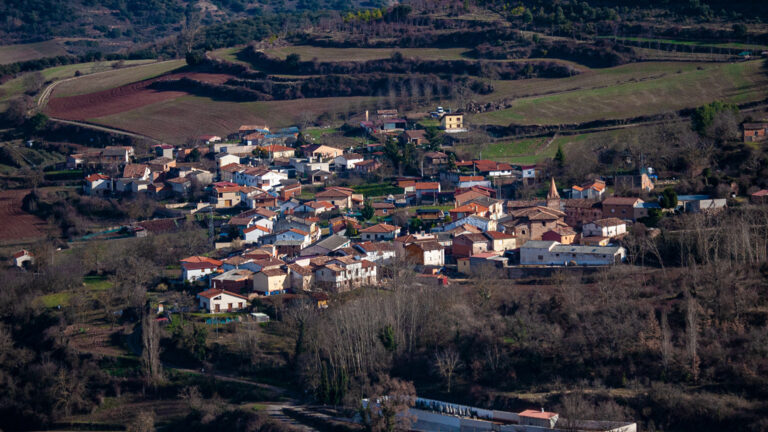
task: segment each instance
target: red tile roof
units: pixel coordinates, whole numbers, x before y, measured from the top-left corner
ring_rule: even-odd
[[[108,180],[111,178],[110,177],[103,174],[93,174],[86,177],[86,181],[89,182],[94,182],[100,180]]]
[[[609,218],[599,219],[591,222],[597,226],[602,227],[624,225],[627,223],[622,220],[618,218],[613,217]]]
[[[269,229],[260,225],[251,225],[253,226],[244,229],[243,231],[244,233],[248,233],[253,231],[258,230],[268,233],[270,233]]]
[[[418,182],[420,183],[415,183],[414,186],[415,190],[435,190],[440,189],[440,184],[437,182]]]
[[[274,268],[270,269],[265,269],[260,272],[262,273],[268,277],[283,276],[287,275],[286,274],[286,272],[281,269],[277,268]]]
[[[204,297],[210,299],[217,296],[221,294],[225,294],[246,300],[248,300],[247,297],[226,290],[220,289],[211,288],[202,292],[197,295],[200,297]]]
[[[360,230],[361,233],[389,233],[394,232],[399,230],[399,228],[385,223],[380,223],[367,228],[365,228]]]
[[[547,420],[559,415],[557,413],[540,411],[534,410],[526,410],[519,413],[519,417],[526,417],[530,418],[545,419]]]
[[[500,240],[516,238],[513,235],[496,231],[488,231],[484,234],[488,237],[494,240]]]
[[[191,256],[181,260],[182,263],[207,263],[216,266],[222,266],[222,261],[207,257],[201,256]]]

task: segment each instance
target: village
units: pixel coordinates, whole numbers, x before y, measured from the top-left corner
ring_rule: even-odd
[[[210,228],[211,253],[182,259],[180,283],[196,287],[196,302],[202,310],[213,313],[249,310],[253,298],[291,293],[312,293],[323,305],[331,294],[379,284],[391,276],[393,267],[407,266],[419,274],[414,283],[442,286],[487,272],[502,278],[517,278],[533,271],[574,270],[622,265],[628,257],[623,240],[633,225],[674,212],[716,212],[725,208],[728,200],[702,195],[663,197],[654,183],[660,181],[651,167],[609,178],[588,178],[584,183],[561,187],[537,165],[514,165],[490,160],[458,160],[447,145],[430,149],[425,129],[408,129],[408,121],[398,118],[397,110],[379,110],[359,123],[367,138],[362,146],[344,149],[300,141],[301,131],[295,127],[271,131],[268,125],[243,125],[226,138],[209,135],[199,137],[200,145],[189,149],[157,144],[149,155],[139,156],[131,146],[114,146],[68,156],[67,168],[87,171],[82,193],[93,196],[145,195],[164,204],[168,217],[137,221],[122,230],[137,237],[176,231],[189,217]],[[382,175],[387,160],[384,143],[421,150],[420,175]],[[466,132],[462,113],[451,113],[440,107],[430,115],[440,119],[440,132],[449,137]],[[514,199],[520,188],[539,190],[543,196]],[[745,125],[745,140],[754,139],[751,125]],[[767,193],[761,190],[751,197],[759,202]],[[658,229],[648,228],[648,236],[658,235]]]

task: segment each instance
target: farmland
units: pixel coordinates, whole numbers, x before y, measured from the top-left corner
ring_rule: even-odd
[[[621,37],[615,38],[611,36],[605,36],[600,38],[616,40],[620,42],[625,41],[647,43],[649,47],[660,44],[677,45],[681,47],[680,49],[683,50],[687,47],[693,47],[708,48],[714,50],[721,49],[753,50],[760,51],[768,48],[764,45],[737,43],[715,43],[696,41],[691,41],[671,39],[663,39],[636,37]]]
[[[509,108],[473,115],[467,120],[471,125],[564,124],[658,114],[701,105],[718,99],[738,103],[760,100],[768,95],[768,79],[762,68],[762,61],[731,63],[717,63],[682,61],[637,62],[610,68],[594,69],[561,60],[550,60],[574,65],[581,73],[570,77],[553,79],[541,78],[510,80],[489,80],[495,90],[490,94],[470,96],[479,103],[505,102]],[[177,144],[201,134],[226,134],[245,122],[265,122],[276,127],[307,124],[325,113],[324,123],[337,125],[351,115],[382,106],[383,99],[375,97],[331,97],[252,102],[235,102],[190,95],[183,91],[159,91],[145,88],[153,80],[187,76],[204,81],[222,83],[229,76],[197,73],[182,76],[183,59],[114,70],[62,82],[57,85],[46,112],[55,117],[92,122],[135,132]],[[266,49],[267,54],[282,58],[290,54],[299,54],[303,60],[334,61],[363,61],[390,57],[395,52],[425,59],[464,59],[465,48],[392,49],[388,48],[319,48],[302,45],[288,45]],[[240,47],[215,50],[214,56],[236,62]],[[531,159],[550,152],[531,154],[528,148],[519,148],[514,157]],[[443,99],[430,103],[451,106],[457,103]],[[73,66],[67,66],[73,74]]]
[[[590,152],[597,148],[615,148],[638,142],[648,136],[657,125],[640,125],[640,126],[603,131],[589,131],[573,134],[559,134],[553,137],[543,137],[501,140],[493,142],[483,146],[460,146],[456,150],[468,152],[472,156],[518,164],[533,164],[543,162],[554,157],[558,147],[562,147],[567,157],[574,155],[581,157],[587,157]]]
[[[86,94],[79,94],[67,97],[54,97],[48,104],[47,109],[51,116],[71,120],[81,120],[102,115],[109,115],[119,113],[151,104],[183,96],[184,92],[164,91],[158,91],[147,88],[151,83],[161,79],[175,79],[186,77],[202,81],[214,83],[222,83],[230,76],[217,74],[192,73],[194,74],[173,74],[133,83]]]
[[[302,59],[307,60],[315,58],[319,61],[324,62],[357,61],[377,60],[391,57],[396,51],[406,58],[420,58],[426,60],[455,60],[468,59],[463,54],[469,50],[465,48],[352,48],[338,48],[318,47],[302,45],[291,45],[282,47],[265,50],[268,55],[280,58],[285,58],[290,54],[298,54]]]
[[[718,99],[738,103],[760,100],[768,96],[768,78],[762,69],[762,60],[728,64],[690,64],[684,65],[664,64],[665,71],[659,70],[655,64],[638,63],[584,74],[576,77],[557,80],[526,80],[532,82],[511,82],[504,88],[499,88],[496,96],[518,97],[509,109],[484,113],[474,116],[472,120],[475,124],[556,124],[586,122],[591,120],[625,118],[666,112],[698,106]],[[673,73],[670,68],[678,70]]]
[[[48,40],[48,41],[25,44],[20,44],[0,46],[0,64],[6,64],[31,60],[47,57],[52,57],[68,54],[60,40]]]
[[[138,132],[172,143],[184,143],[187,139],[204,134],[227,134],[238,128],[240,124],[253,123],[266,123],[273,127],[283,127],[299,124],[303,119],[329,112],[342,114],[351,109],[358,110],[365,106],[375,106],[378,98],[364,97],[303,99],[262,102],[247,102],[243,103],[219,101],[197,96],[184,96],[172,100],[168,100],[112,115],[92,118],[90,121],[100,124]]]
[[[29,190],[8,190],[0,192],[0,218],[3,222],[0,226],[0,241],[4,244],[14,244],[32,241],[45,237],[46,233],[46,223],[41,219],[22,210],[22,200],[29,192]]]
[[[64,97],[89,93],[105,90],[129,84],[138,81],[150,79],[169,72],[173,70],[181,67],[185,64],[183,60],[173,60],[169,61],[157,62],[146,64],[140,63],[135,67],[104,71],[98,74],[83,77],[73,80],[63,82],[57,86],[55,93],[55,97]]]
[[[94,62],[66,65],[48,68],[40,71],[46,81],[52,81],[65,79],[74,77],[78,71],[83,75],[114,71],[116,75],[124,76],[128,75],[130,68],[115,69],[115,66],[121,62],[116,61],[103,61],[101,62]],[[25,79],[28,74],[23,74],[0,85],[0,108],[4,102],[27,91]],[[122,66],[128,66],[141,65],[153,62],[150,60],[130,60],[122,62]],[[89,84],[88,91],[93,91]]]

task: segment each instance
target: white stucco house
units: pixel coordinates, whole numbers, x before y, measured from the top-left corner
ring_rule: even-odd
[[[254,224],[242,230],[243,238],[243,242],[248,244],[252,244],[257,243],[259,239],[263,236],[271,233],[270,229],[262,225],[258,224]]]
[[[233,312],[248,307],[248,298],[239,294],[221,289],[212,288],[204,291],[198,294],[199,306],[210,313]]]
[[[217,271],[223,265],[222,261],[217,260],[205,257],[190,257],[181,261],[182,273],[182,279],[191,282],[204,278]]]
[[[612,218],[606,218],[597,220],[583,225],[582,229],[583,237],[607,237],[609,238],[618,236],[627,232],[626,222],[620,219],[614,217]]]
[[[363,161],[364,159],[362,155],[354,153],[347,153],[340,156],[334,157],[334,166],[337,171],[352,170],[356,164]]]

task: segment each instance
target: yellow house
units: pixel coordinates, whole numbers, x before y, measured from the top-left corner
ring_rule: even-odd
[[[449,132],[452,131],[459,131],[464,130],[463,115],[459,114],[445,114],[441,119],[441,128]]]
[[[460,258],[457,258],[457,268],[458,272],[467,275],[469,275],[471,271],[470,262],[470,261],[469,257],[464,257]]]
[[[287,273],[281,269],[277,268],[263,270],[255,274],[253,278],[253,285],[254,291],[267,296],[284,293],[289,281],[286,280],[287,276]]]
[[[214,187],[211,201],[215,208],[230,208],[236,206],[240,203],[241,199],[240,191],[243,189],[239,186],[231,186],[227,185],[225,186],[218,186]]]

